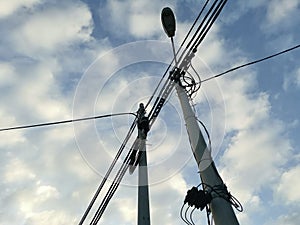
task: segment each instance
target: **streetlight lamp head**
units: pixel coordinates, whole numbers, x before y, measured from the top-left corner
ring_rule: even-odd
[[[169,38],[174,37],[176,29],[176,24],[175,17],[173,11],[168,7],[164,7],[161,13],[161,19],[164,30],[168,36]]]

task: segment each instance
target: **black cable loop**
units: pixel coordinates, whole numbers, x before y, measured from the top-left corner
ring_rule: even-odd
[[[186,204],[183,204],[180,211],[180,216],[183,221],[187,224],[190,225],[188,221],[186,221],[183,217],[183,209],[185,205]]]
[[[217,196],[214,197],[218,197],[222,198],[230,203],[237,211],[241,212],[243,211],[243,207],[239,200],[235,197],[229,192],[228,191],[226,186],[224,183],[219,185],[212,186],[208,184],[202,182],[196,187],[199,188],[202,184],[203,190],[207,193],[215,193]],[[206,187],[207,187],[211,190],[208,191]]]
[[[201,77],[200,76],[196,70],[193,66],[191,62],[191,67],[193,70],[197,77],[198,82],[196,82],[195,94],[196,93],[198,93],[196,92],[200,89],[202,82],[201,81]]]
[[[192,218],[194,212],[196,209],[195,207],[190,214],[190,220],[192,224],[192,225],[196,225],[195,224],[193,220],[193,216]]]
[[[212,144],[210,135],[204,123],[196,117],[196,119],[201,125],[204,129],[208,139],[209,143],[209,148],[211,152],[212,150]]]
[[[238,212],[243,212],[243,207],[239,200],[235,197],[229,193],[230,195],[230,202],[232,205],[232,206],[236,208],[236,210],[240,211]]]
[[[187,73],[192,77],[185,77],[185,81],[187,78],[191,80],[191,83],[186,84],[188,85],[183,85],[183,88],[185,88],[187,93],[190,100],[191,101],[193,101],[194,97],[195,97],[197,92],[200,88],[201,86],[201,82],[197,82],[193,76],[188,72]]]
[[[205,209],[206,207],[206,212],[208,225],[211,225],[213,223],[211,221],[213,220],[210,220],[210,214],[211,212],[207,204],[206,206]]]
[[[193,225],[192,222],[191,224],[187,217],[187,213],[190,207],[191,206],[188,206],[185,212],[185,220],[186,220],[188,225]]]
[[[183,74],[181,77],[181,85],[186,91],[189,97],[191,98],[198,88],[197,86],[199,86],[192,74],[187,71],[187,73]]]
[[[192,76],[187,76],[186,74],[181,77],[182,78],[181,81],[181,86],[185,88],[186,88],[186,91],[189,92],[187,89],[187,88],[191,89],[193,86],[193,81],[195,81]]]

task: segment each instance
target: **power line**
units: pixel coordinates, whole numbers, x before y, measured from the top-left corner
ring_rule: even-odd
[[[50,122],[35,124],[26,125],[3,128],[0,129],[0,132],[4,131],[15,130],[32,128],[39,127],[47,126],[51,126],[61,124],[71,123],[76,122],[82,121],[93,120],[108,117],[118,116],[125,115],[132,115],[136,116],[136,114],[132,113],[117,113],[113,114],[109,114],[96,116],[91,117],[87,117],[76,119],[63,120],[61,121]]]
[[[228,73],[232,72],[241,68],[251,65],[264,61],[282,54],[284,54],[288,52],[296,49],[300,47],[300,45],[297,45],[293,47],[287,49],[274,54],[257,60],[240,65],[241,66],[234,67],[226,71],[210,77],[202,80],[201,82],[205,82],[213,79],[224,75]]]
[[[196,42],[192,47],[194,52],[196,51],[198,47],[201,43],[216,20],[220,14],[227,1],[228,0],[223,0],[225,1],[220,1],[212,13],[212,14],[206,23],[196,40]],[[214,2],[217,3],[217,1]]]

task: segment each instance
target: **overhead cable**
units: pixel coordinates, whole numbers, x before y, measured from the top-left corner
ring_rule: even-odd
[[[300,47],[300,44],[295,46],[279,52],[265,57],[257,60],[240,65],[232,68],[226,71],[212,76],[208,78],[202,80],[201,82],[203,83],[216,78],[224,75],[234,71],[242,68],[248,66],[264,61],[275,57],[288,52],[296,49]]]
[[[114,114],[110,114],[95,116],[91,117],[87,117],[76,119],[72,119],[59,121],[42,123],[26,125],[10,127],[6,128],[2,128],[1,127],[0,132],[4,131],[15,130],[25,129],[39,127],[47,126],[51,126],[61,124],[71,123],[76,122],[82,121],[93,120],[107,117],[111,117],[125,115],[131,115],[136,116],[136,114],[134,113],[116,113]]]
[[[123,163],[120,168],[104,198],[103,199],[94,216],[90,224],[92,225],[96,225],[99,221],[103,214],[105,210],[116,191],[130,164],[129,162],[130,160],[130,156],[133,150],[133,147],[132,147],[125,158]],[[139,145],[138,149],[140,147]],[[137,141],[136,139],[135,142]]]
[[[213,14],[209,20],[204,28],[203,33],[202,31],[201,37],[199,34],[199,37],[197,39],[198,41],[194,47],[193,51],[196,50],[201,43],[216,20],[221,12],[227,1],[228,0],[223,0],[225,1],[222,1],[218,4],[216,9],[214,10]]]
[[[179,61],[180,61],[186,51],[192,43],[195,38],[200,30],[202,26],[202,25],[204,22],[210,11],[209,9],[208,13],[207,13],[198,27],[192,37],[189,41],[187,45],[179,59]],[[186,41],[191,32],[194,28],[196,24],[201,16],[207,5],[209,1],[210,0],[207,0],[205,4],[203,6],[200,12],[194,22],[188,33],[185,38],[183,44]],[[181,45],[178,51],[180,50],[182,46]],[[215,4],[217,0],[215,0],[215,3],[213,5]]]
[[[79,223],[79,225],[82,225],[89,213],[99,195],[107,180],[116,164],[128,141],[130,138],[136,126],[136,119],[135,119],[130,128],[126,136],[117,153],[113,161],[105,175],[103,179],[99,185],[93,197]]]

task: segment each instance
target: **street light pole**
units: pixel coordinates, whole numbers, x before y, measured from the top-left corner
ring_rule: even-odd
[[[173,78],[176,83],[176,89],[183,113],[187,131],[194,157],[197,163],[204,189],[211,194],[210,208],[213,215],[213,219],[216,225],[237,225],[239,224],[230,202],[231,196],[227,189],[227,188],[219,174],[212,159],[210,150],[208,149],[198,124],[198,122],[194,112],[190,104],[188,96],[185,89],[181,85],[180,78],[182,74],[180,71],[184,68],[178,68],[179,65],[176,56],[173,39],[176,29],[176,23],[174,14],[169,7],[165,7],[162,11],[161,16],[162,25],[167,36],[171,38],[175,64],[175,69],[173,70],[174,76]],[[191,58],[189,58],[185,63],[190,63]],[[181,71],[184,73],[187,71]]]
[[[208,186],[213,188],[218,187],[219,192],[217,196],[216,193],[212,192],[212,200],[210,206],[212,212],[214,223],[217,225],[237,225],[239,224],[230,202],[228,200],[229,194],[225,185],[216,168],[211,156],[211,154],[207,146],[200,129],[194,112],[190,104],[188,96],[185,90],[178,84],[176,87],[177,94],[180,102],[186,125],[186,127],[190,142],[194,157],[197,163],[199,169],[200,175],[202,182]]]

